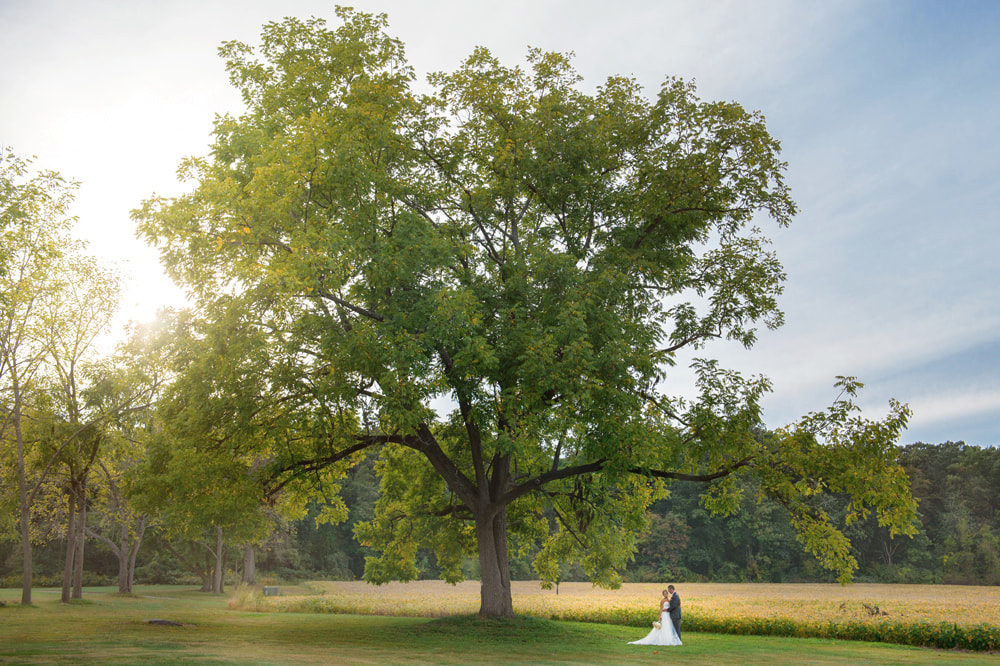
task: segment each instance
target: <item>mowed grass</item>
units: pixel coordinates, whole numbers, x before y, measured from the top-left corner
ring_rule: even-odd
[[[446,615],[439,617],[313,613],[254,612],[230,610],[228,596],[215,596],[172,586],[138,586],[134,597],[121,597],[109,588],[86,589],[83,602],[60,604],[58,590],[34,590],[34,607],[19,607],[19,590],[0,590],[0,599],[8,603],[0,611],[0,663],[35,664],[541,664],[652,664],[667,661],[680,664],[1000,664],[1000,656],[843,641],[729,636],[685,632],[683,648],[662,648],[626,645],[646,633],[644,629],[523,617],[511,622],[485,621],[473,615]],[[392,609],[414,604],[455,603],[454,598],[470,596],[475,606],[479,586],[467,584],[454,588],[433,581],[375,588],[346,583],[346,589],[385,597]],[[561,585],[560,599],[589,599],[588,603],[603,603],[605,593],[586,585]],[[278,600],[299,597],[307,589],[282,587]],[[149,625],[148,619],[163,619],[183,623],[183,627]],[[329,589],[330,584],[314,585],[311,590]],[[635,594],[645,598],[648,588],[639,588]]]

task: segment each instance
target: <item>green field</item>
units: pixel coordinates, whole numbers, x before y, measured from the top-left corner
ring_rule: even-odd
[[[846,641],[735,636],[686,632],[682,648],[631,647],[626,642],[641,637],[635,628],[526,618],[507,623],[487,622],[472,616],[435,618],[295,613],[258,613],[228,610],[229,599],[173,586],[138,586],[134,597],[119,597],[111,588],[85,589],[83,602],[60,604],[58,590],[35,589],[33,607],[18,606],[19,590],[0,590],[0,599],[8,604],[0,610],[0,663],[33,664],[417,664],[472,664],[495,663],[552,664],[653,664],[668,661],[679,664],[999,664],[1000,656]],[[184,626],[161,626],[148,623],[152,619],[171,620]]]

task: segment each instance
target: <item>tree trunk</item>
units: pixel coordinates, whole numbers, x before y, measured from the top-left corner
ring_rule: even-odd
[[[30,606],[32,602],[32,551],[30,539],[30,531],[29,508],[27,505],[26,493],[22,486],[21,493],[21,502],[20,527],[22,546],[22,591],[21,606]]]
[[[13,423],[15,434],[17,456],[19,503],[19,523],[22,551],[22,595],[21,602],[22,606],[31,606],[32,578],[32,551],[30,537],[30,510],[25,469],[25,456],[23,436],[21,425],[21,393],[16,370],[12,374],[13,398]]]
[[[82,599],[82,581],[85,537],[86,513],[86,480],[82,479],[78,487],[79,493],[77,497],[77,508],[78,510],[75,541],[73,585],[72,599]]]
[[[131,587],[129,583],[129,551],[128,526],[125,520],[121,520],[119,535],[119,544],[113,551],[116,556],[119,565],[118,578],[118,588],[119,594],[125,594],[131,591]]]
[[[67,604],[71,598],[73,567],[74,557],[76,550],[75,537],[76,539],[76,496],[74,490],[72,481],[70,481],[70,485],[68,493],[67,510],[66,549],[62,586],[61,601]]]
[[[882,558],[887,566],[892,567],[894,560],[894,553],[897,548],[898,544],[894,543],[890,537],[886,537],[881,541],[882,551]]]
[[[206,545],[205,548],[206,549],[204,565],[201,573],[202,585],[200,591],[209,593],[213,592],[213,586],[214,568],[212,563],[214,556],[212,549]]]
[[[513,610],[507,544],[506,508],[502,507],[485,516],[479,513],[475,516],[476,532],[481,574],[481,606],[479,614],[486,617],[513,618],[514,614]]]
[[[215,554],[215,563],[212,590],[215,594],[223,594],[223,567],[224,561],[223,554],[223,531],[221,526],[217,528],[217,536]]]
[[[118,545],[107,537],[86,528],[86,535],[99,540],[108,546],[118,561],[119,566],[118,579],[119,594],[131,594],[134,583],[135,565],[138,550],[141,544],[146,526],[146,515],[141,516],[134,540],[130,540],[128,525],[126,518],[122,513]]]
[[[254,548],[250,543],[244,546],[243,561],[243,573],[240,581],[245,585],[255,585],[255,553]]]
[[[146,517],[144,514],[140,520],[134,541],[128,551],[127,568],[127,586],[124,590],[120,587],[119,592],[123,594],[127,593],[131,594],[134,585],[135,569],[137,554],[141,544],[146,526]]]
[[[199,574],[202,582],[199,592],[207,592],[209,593],[213,591],[213,574],[211,569],[207,569]]]

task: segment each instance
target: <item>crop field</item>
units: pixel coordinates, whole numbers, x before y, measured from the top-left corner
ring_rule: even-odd
[[[847,586],[836,584],[678,584],[685,621],[693,621],[697,618],[751,618],[822,622],[886,619],[952,623],[964,626],[983,624],[1000,624],[1000,587],[854,584]],[[479,583],[471,581],[452,586],[437,580],[374,586],[361,582],[316,582],[305,585],[312,594],[288,594],[267,598],[266,603],[275,610],[307,609],[311,605],[323,605],[334,611],[364,614],[436,617],[477,612],[479,605]],[[515,611],[520,614],[554,618],[579,617],[598,609],[604,612],[644,613],[654,620],[664,584],[626,584],[617,590],[604,590],[587,583],[562,583],[557,590],[543,590],[534,581],[515,581],[512,585]]]
[[[797,584],[678,584],[684,614],[683,627],[687,630],[735,634],[837,638],[986,651],[1000,651],[1000,587],[961,586]],[[319,582],[309,584],[310,593],[266,597],[249,593],[233,599],[232,607],[245,610],[314,612],[433,617],[475,613],[478,609],[479,584],[472,581],[453,586],[436,580],[374,587],[361,582]],[[656,619],[661,584],[628,584],[617,590],[604,590],[585,583],[562,583],[557,590],[541,590],[537,582],[516,582],[512,584],[515,613],[533,617],[643,627]]]

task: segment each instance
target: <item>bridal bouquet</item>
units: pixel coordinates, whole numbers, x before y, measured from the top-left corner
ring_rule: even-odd
[[[662,624],[658,621],[654,621],[652,624],[653,627],[658,630],[661,629]]]

